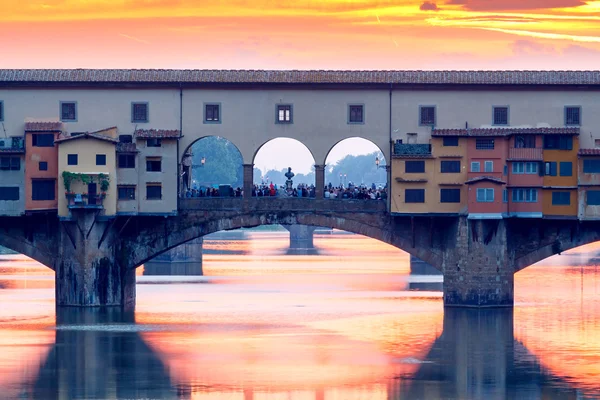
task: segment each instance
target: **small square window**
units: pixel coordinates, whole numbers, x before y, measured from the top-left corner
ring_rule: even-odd
[[[162,169],[161,160],[160,158],[147,158],[146,161],[146,171],[151,172],[161,172]]]
[[[354,124],[359,124],[364,123],[364,106],[362,105],[349,105],[349,117],[348,119],[349,123]]]
[[[565,125],[577,126],[581,125],[581,107],[579,106],[568,106],[566,107],[565,108]]]
[[[493,138],[477,138],[476,141],[476,149],[479,150],[493,150],[495,146],[495,142]]]
[[[443,146],[448,147],[452,146],[455,147],[459,145],[459,138],[455,136],[453,137],[443,137]]]
[[[68,158],[67,161],[68,165],[78,165],[78,155],[76,154],[68,154]]]
[[[480,172],[480,162],[471,162],[471,172]]]
[[[148,110],[148,103],[143,102],[145,103],[132,103],[132,122],[135,123],[146,123],[149,121]]]
[[[441,161],[440,166],[441,164],[441,173],[460,173],[461,171],[461,165],[460,161]]]
[[[424,126],[435,126],[436,122],[436,116],[435,107],[433,106],[420,106],[419,114],[419,125]]]
[[[119,154],[118,157],[118,168],[135,168],[135,154]]]
[[[53,147],[54,145],[54,134],[32,134],[32,146],[37,147]]]
[[[425,171],[425,161],[421,160],[416,160],[418,161],[405,161],[405,173],[424,173]]]
[[[570,192],[552,192],[552,205],[570,205]]]
[[[220,104],[205,104],[205,113],[204,122],[207,123],[217,123],[221,122]]]
[[[477,188],[476,195],[476,201],[479,202],[494,202],[494,189],[492,188]]]
[[[135,186],[118,186],[118,200],[135,200]]]
[[[162,142],[160,138],[149,138],[148,140],[147,138],[146,145],[148,147],[160,147],[162,146]]]
[[[77,102],[64,102],[60,102],[60,111],[61,121],[66,122],[77,122]]]
[[[440,202],[443,203],[460,203],[460,189],[441,189],[440,192]]]
[[[405,189],[405,203],[424,203],[425,201],[425,189]]]
[[[506,106],[495,106],[497,107],[493,107],[493,125],[508,125],[509,123],[509,108]]]
[[[571,176],[573,175],[572,170],[572,162],[560,162],[559,166],[560,168],[560,176]]]
[[[0,101],[0,121],[4,121],[4,102],[2,101]]]
[[[159,185],[147,185],[146,188],[146,199],[149,200],[160,200],[162,197],[162,187]]]
[[[106,165],[106,155],[104,154],[97,154],[96,157],[96,165],[101,166]]]
[[[47,171],[48,169],[48,163],[46,162],[39,162],[39,171]]]
[[[292,106],[290,105],[277,105],[277,110],[276,108],[277,114],[277,123],[281,123],[283,124],[288,123],[292,123],[293,122],[292,115]]]

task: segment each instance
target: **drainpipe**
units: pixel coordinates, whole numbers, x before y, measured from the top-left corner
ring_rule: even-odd
[[[180,148],[180,139],[179,137],[176,144],[177,158],[176,183],[177,181],[177,209],[180,210],[180,200],[181,192],[180,183],[181,179],[180,174],[181,169]],[[182,122],[183,114],[182,116],[183,95],[183,91],[181,83],[179,84],[180,98],[180,110],[179,123],[180,137],[182,136]]]
[[[388,186],[387,207],[387,211],[390,212],[391,210],[392,184],[391,180],[392,178],[392,172],[391,174],[393,151],[392,126],[392,101],[393,83],[390,83],[389,94],[389,159],[387,163],[386,168]]]

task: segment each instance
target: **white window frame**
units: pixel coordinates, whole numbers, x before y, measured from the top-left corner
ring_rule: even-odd
[[[480,162],[471,162],[471,172],[477,172],[477,173],[481,172],[481,167]],[[476,167],[476,168],[473,167],[477,166]]]
[[[493,173],[494,171],[493,165],[493,161],[484,161],[484,172],[486,172]],[[488,166],[491,166],[489,169]]]
[[[494,202],[494,189],[492,188],[477,188],[476,195],[476,201],[479,203],[490,203]]]

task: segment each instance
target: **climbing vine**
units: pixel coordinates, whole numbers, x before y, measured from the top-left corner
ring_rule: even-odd
[[[62,176],[66,192],[71,194],[71,186],[74,181],[79,181],[86,185],[93,182],[93,178],[90,174],[74,173],[63,170]],[[102,173],[98,175],[98,184],[99,182],[101,192],[106,192],[110,185],[110,180],[108,175]]]

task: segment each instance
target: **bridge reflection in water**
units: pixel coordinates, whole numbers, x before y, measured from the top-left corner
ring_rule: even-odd
[[[317,373],[312,376],[301,366],[282,371],[271,370],[280,366],[271,364],[257,351],[246,353],[250,357],[242,368],[231,363],[235,360],[215,359],[204,338],[209,332],[187,333],[188,341],[174,344],[169,334],[154,330],[152,326],[136,324],[133,312],[73,308],[61,310],[57,316],[56,341],[32,383],[22,383],[19,397],[36,399],[89,398],[231,399],[248,400],[289,398],[310,400],[342,399],[456,399],[581,398],[582,394],[557,377],[544,371],[535,357],[513,337],[513,310],[489,310],[447,309],[444,313],[442,335],[414,348],[398,342],[388,344],[402,349],[406,354],[398,354],[391,364],[381,370],[371,368],[367,374],[345,373],[343,366],[335,364],[336,355],[327,350],[311,366]],[[172,345],[181,346],[187,354],[183,358],[174,356]],[[285,348],[276,349],[281,357],[285,358]],[[231,336],[224,334],[223,340],[227,342]],[[292,376],[299,372],[305,372],[300,376]],[[291,374],[279,380],[282,374]],[[416,335],[420,332],[403,332]],[[277,342],[268,338],[271,345]],[[174,360],[179,364],[172,368]]]

